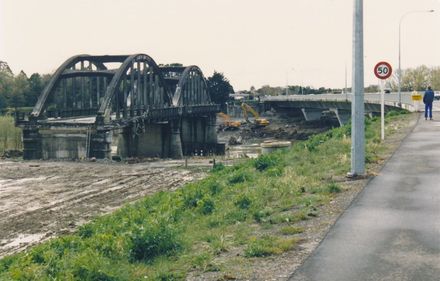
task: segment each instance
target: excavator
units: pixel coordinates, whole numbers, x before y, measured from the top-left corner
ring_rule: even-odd
[[[249,112],[254,116],[255,124],[259,126],[265,126],[269,125],[269,121],[267,119],[263,118],[260,117],[257,111],[255,111],[252,107],[245,103],[243,103],[241,104],[241,108],[243,111],[244,117],[246,121],[246,122],[251,123],[248,117],[248,114]]]
[[[233,130],[235,129],[239,129],[240,125],[241,127],[241,122],[239,121],[232,121],[229,115],[226,114],[222,112],[221,112],[217,114],[223,121],[223,125],[225,129]]]

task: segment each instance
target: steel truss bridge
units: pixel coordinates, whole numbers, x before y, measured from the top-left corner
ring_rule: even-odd
[[[177,157],[199,150],[218,152],[215,130],[215,116],[220,106],[211,102],[205,77],[198,66],[158,66],[152,58],[144,53],[133,55],[79,55],[71,57],[58,68],[43,91],[29,116],[19,116],[17,123],[24,129],[24,159],[73,158],[93,157],[109,158],[115,153],[122,153],[124,157],[146,156]],[[152,135],[153,141],[146,140],[146,133]]]

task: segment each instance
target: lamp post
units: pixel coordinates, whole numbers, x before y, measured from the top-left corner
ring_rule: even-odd
[[[352,127],[351,131],[352,135],[351,156],[351,171],[346,175],[350,177],[355,177],[359,175],[363,175],[365,171],[365,136],[364,127],[365,129],[364,120],[364,70],[363,49],[364,45],[363,40],[363,0],[354,0],[353,31],[353,50],[352,95]]]
[[[401,27],[403,19],[407,16],[414,13],[431,13],[435,11],[433,10],[413,10],[415,11],[410,11],[402,15],[399,22],[399,36],[398,55],[398,103],[400,107],[401,105],[401,58]]]

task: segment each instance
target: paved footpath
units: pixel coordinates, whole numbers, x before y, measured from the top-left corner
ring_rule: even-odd
[[[422,117],[414,130],[404,141],[379,174],[366,187],[330,230],[327,236],[315,251],[293,275],[289,281],[328,281],[386,280],[391,281],[440,281],[440,121],[426,121]]]

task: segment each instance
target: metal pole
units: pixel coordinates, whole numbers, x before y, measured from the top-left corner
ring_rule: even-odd
[[[385,123],[384,118],[385,118],[384,114],[385,110],[384,102],[385,82],[384,80],[380,80],[381,98],[381,140],[384,141],[385,137]]]
[[[355,0],[353,25],[353,58],[352,109],[352,135],[351,158],[351,171],[347,175],[353,177],[364,174],[365,166],[365,155],[364,108],[364,72],[363,49],[363,0]]]
[[[410,11],[402,15],[399,22],[399,29],[398,48],[398,105],[401,106],[401,59],[401,28],[402,22],[405,17],[410,14],[417,13],[431,13],[435,11],[433,10],[413,10],[415,11]]]

